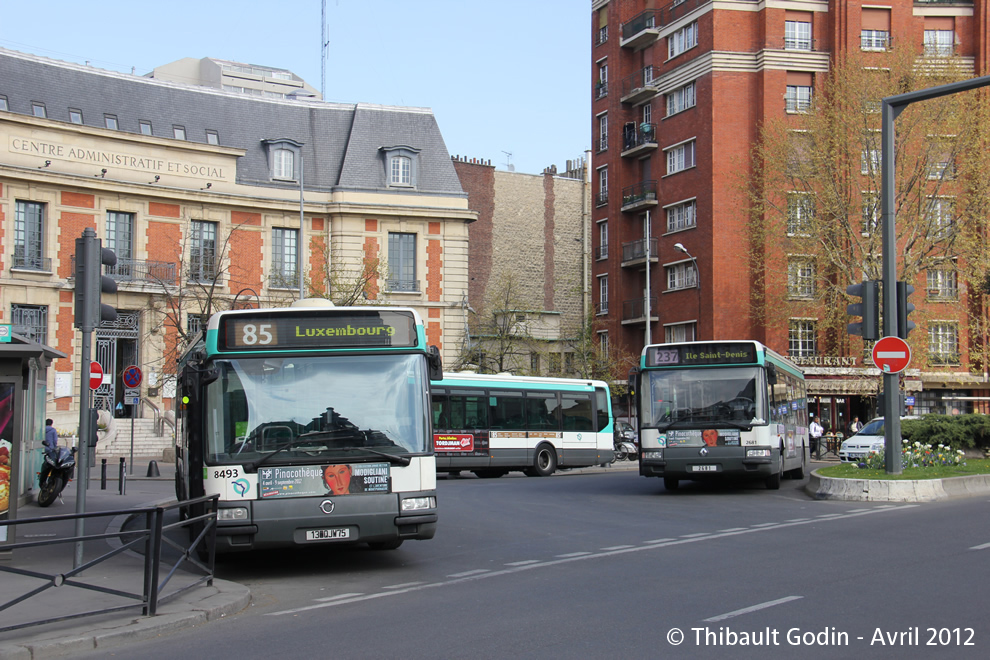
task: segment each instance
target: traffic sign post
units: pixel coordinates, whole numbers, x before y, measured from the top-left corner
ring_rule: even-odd
[[[907,367],[911,358],[911,348],[904,339],[894,336],[880,338],[873,347],[872,356],[874,365],[886,374],[892,374],[899,373]]]
[[[138,389],[136,396],[133,393],[129,398],[126,392],[124,397],[128,399],[127,404],[131,409],[131,434],[129,471],[133,476],[134,456],[134,433],[136,412],[139,401],[140,393]],[[126,387],[133,391],[140,386],[142,379],[142,373],[140,368],[134,364],[125,368],[122,374],[122,379]]]

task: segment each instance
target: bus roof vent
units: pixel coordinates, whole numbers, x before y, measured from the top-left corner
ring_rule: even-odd
[[[295,301],[291,304],[291,307],[321,307],[326,308],[331,307],[335,307],[334,303],[331,300],[323,298],[308,298]]]

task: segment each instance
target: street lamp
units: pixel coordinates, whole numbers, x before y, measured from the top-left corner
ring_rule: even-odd
[[[695,276],[698,299],[698,320],[696,321],[695,340],[698,340],[698,328],[700,325],[701,313],[702,315],[701,302],[700,271],[698,267],[697,260],[686,248],[682,243],[677,243],[673,245],[676,250],[684,254],[692,260],[694,267]]]

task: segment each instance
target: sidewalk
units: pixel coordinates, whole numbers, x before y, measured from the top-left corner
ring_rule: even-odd
[[[10,660],[52,658],[106,648],[156,636],[236,613],[248,606],[251,596],[247,587],[215,578],[212,586],[199,585],[158,606],[157,617],[142,616],[140,601],[63,584],[1,611],[0,622],[5,626],[56,618],[99,609],[132,605],[119,611],[29,627],[0,634],[0,658]],[[100,465],[91,468],[89,489],[86,494],[86,513],[120,511],[118,515],[85,520],[85,534],[113,533],[121,530],[130,516],[124,511],[174,501],[174,466],[155,460],[161,476],[148,477],[151,459],[134,458],[133,474],[126,475],[124,495],[119,494],[118,464],[108,468],[107,490],[100,490]],[[130,548],[83,572],[76,581],[129,593],[142,593],[145,558]],[[0,565],[57,577],[72,570],[76,544],[67,543],[23,549],[0,555]],[[78,482],[72,480],[56,503],[45,509],[32,502],[18,508],[18,519],[75,514]],[[15,541],[50,540],[75,537],[75,521],[67,520],[18,527]],[[45,585],[48,580],[0,572],[0,604]],[[87,541],[84,562],[122,546],[118,538]],[[179,569],[169,582],[165,594],[193,581],[200,576]],[[160,581],[170,570],[163,564]]]

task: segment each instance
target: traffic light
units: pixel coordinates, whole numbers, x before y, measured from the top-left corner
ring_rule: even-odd
[[[75,290],[75,327],[81,329],[85,332],[94,330],[101,321],[114,321],[118,317],[115,310],[112,306],[100,303],[101,293],[116,293],[118,284],[110,277],[102,274],[102,266],[115,266],[117,261],[114,251],[108,248],[102,248],[102,243],[92,228],[86,228],[80,238],[76,239]]]
[[[848,324],[847,328],[850,335],[862,336],[864,340],[876,340],[880,338],[879,291],[880,282],[876,280],[871,280],[848,286],[846,292],[851,296],[859,298],[863,301],[847,305],[847,315],[861,317],[861,321]]]
[[[908,302],[908,297],[915,291],[914,286],[905,282],[899,281],[896,284],[897,336],[905,340],[910,331],[916,327],[913,321],[908,320],[908,315],[916,308],[913,304]]]

